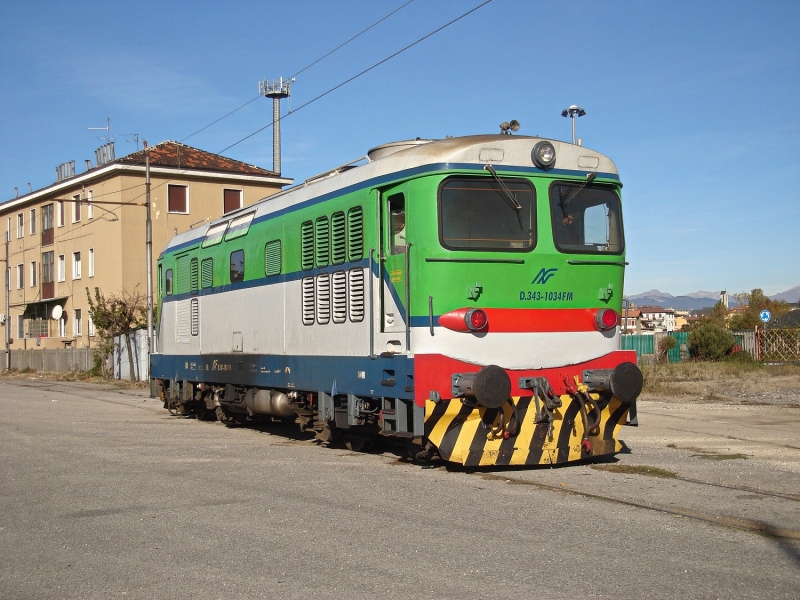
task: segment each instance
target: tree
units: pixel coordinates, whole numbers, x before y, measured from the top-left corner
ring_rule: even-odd
[[[788,303],[782,300],[772,300],[765,296],[761,289],[757,288],[748,293],[735,294],[734,296],[741,305],[748,306],[745,311],[736,315],[730,320],[729,325],[730,329],[734,330],[743,329],[752,329],[762,324],[760,318],[760,314],[762,310],[769,310],[772,314],[773,319],[777,318],[787,313],[791,308]]]
[[[668,352],[674,348],[678,345],[677,339],[674,337],[669,335],[660,339],[658,345],[658,361],[668,361]]]
[[[112,294],[107,297],[100,292],[99,288],[94,287],[94,300],[86,287],[87,298],[89,303],[89,312],[101,341],[99,346],[103,365],[105,365],[107,356],[114,350],[114,337],[124,336],[126,341],[129,363],[130,381],[136,381],[136,373],[130,338],[131,333],[145,324],[147,311],[146,296],[135,290],[132,294],[124,290],[118,294]]]
[[[723,328],[711,323],[707,323],[690,332],[688,338],[688,343],[691,356],[703,360],[714,361],[719,360],[726,356],[736,344],[736,339],[733,335]]]
[[[729,312],[728,308],[720,301],[715,304],[711,311],[710,318],[710,322],[716,325],[723,327],[725,326]]]

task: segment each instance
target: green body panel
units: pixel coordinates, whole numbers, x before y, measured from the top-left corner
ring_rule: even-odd
[[[563,254],[554,245],[550,213],[549,188],[553,181],[586,181],[583,177],[555,176],[538,172],[529,174],[505,173],[498,166],[497,171],[501,177],[520,177],[531,182],[535,188],[537,234],[535,248],[529,252],[447,250],[440,244],[437,195],[440,184],[448,177],[458,174],[477,176],[475,171],[443,171],[384,184],[377,188],[364,188],[251,225],[247,235],[206,248],[195,245],[165,252],[159,260],[159,292],[163,293],[165,273],[169,268],[177,275],[177,258],[185,256],[202,258],[213,257],[214,288],[230,284],[229,262],[231,253],[240,249],[245,251],[245,281],[264,279],[266,284],[264,251],[266,242],[278,239],[282,241],[282,275],[301,271],[301,223],[326,216],[358,206],[363,208],[363,255],[366,259],[374,248],[376,261],[380,252],[378,236],[382,238],[385,259],[385,271],[389,274],[401,303],[405,303],[405,255],[387,256],[389,234],[385,217],[381,222],[377,197],[386,198],[387,192],[400,190],[406,194],[406,241],[412,245],[409,253],[411,313],[413,317],[428,317],[429,295],[434,299],[434,316],[467,306],[494,308],[612,308],[621,313],[624,266],[625,254]],[[544,284],[532,284],[542,268],[557,270]],[[437,262],[425,259],[489,260],[514,262]],[[575,265],[568,261],[611,262],[615,265]],[[619,190],[619,181],[596,178],[595,184],[605,183]],[[470,300],[468,289],[479,286],[481,292]],[[184,288],[180,281],[175,290]]]

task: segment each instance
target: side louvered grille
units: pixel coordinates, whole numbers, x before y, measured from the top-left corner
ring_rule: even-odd
[[[202,260],[201,265],[201,287],[205,289],[213,287],[213,258],[207,258]]]
[[[199,336],[199,299],[191,299],[191,336]]]
[[[316,320],[318,324],[326,324],[330,322],[331,302],[330,274],[324,273],[317,276],[316,281]]]
[[[359,322],[363,321],[365,312],[364,308],[365,302],[364,269],[353,269],[348,272],[349,286],[349,317],[352,322]]]
[[[345,323],[347,316],[347,274],[343,271],[337,271],[332,274],[333,300],[333,323]]]
[[[190,257],[186,256],[182,256],[177,259],[177,280],[175,283],[175,294],[182,294],[187,293],[191,290],[190,281],[191,278],[190,273]]]
[[[198,258],[192,258],[190,265],[190,272],[191,290],[192,294],[197,294],[199,287],[199,279]]]
[[[280,274],[282,269],[281,254],[281,244],[280,240],[274,240],[267,243],[265,247],[265,276],[272,276]]]
[[[302,222],[301,229],[301,265],[302,269],[307,270],[312,269],[314,265],[314,227],[311,221]]]
[[[328,265],[330,261],[329,236],[329,223],[327,217],[318,217],[315,223],[315,237],[314,241],[315,247],[315,262],[317,267],[324,267]]]
[[[348,211],[347,234],[348,256],[348,261],[357,261],[362,259],[364,254],[363,249],[364,244],[363,227],[363,211],[361,207],[354,207]]]
[[[314,323],[315,315],[315,308],[314,277],[307,277],[302,279],[302,319],[304,325],[311,325]]]
[[[346,220],[344,212],[337,212],[332,215],[331,220],[331,242],[332,264],[341,264],[345,262],[346,258]]]

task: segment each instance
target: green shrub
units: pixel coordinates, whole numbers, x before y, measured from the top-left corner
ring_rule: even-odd
[[[659,360],[666,361],[668,357],[667,356],[669,351],[675,348],[678,344],[677,339],[671,336],[667,336],[659,340],[658,345],[658,352]]]
[[[761,364],[756,362],[748,352],[742,351],[734,351],[729,354],[722,359],[726,362],[737,363],[755,363],[760,365]]]
[[[726,356],[737,343],[736,338],[731,334],[720,326],[709,323],[700,327],[689,333],[688,339],[688,343],[691,356],[700,360],[715,361],[720,360]]]

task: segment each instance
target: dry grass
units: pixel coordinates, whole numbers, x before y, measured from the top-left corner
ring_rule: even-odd
[[[765,365],[755,362],[710,362],[690,361],[681,363],[661,363],[645,366],[642,371],[644,378],[643,399],[656,398],[684,397],[689,396],[702,401],[726,401],[736,397],[768,393],[797,394],[800,398],[800,366],[791,364],[779,365]]]
[[[146,389],[150,386],[148,382],[132,382],[125,380],[106,379],[101,377],[92,376],[89,371],[77,371],[61,373],[47,373],[26,369],[19,371],[12,369],[13,370],[1,372],[0,378],[24,380],[82,382],[93,384],[97,384],[110,385],[117,388],[126,389]]]

